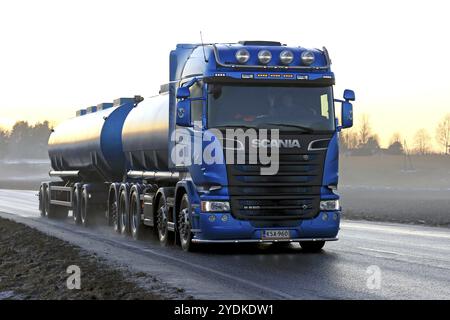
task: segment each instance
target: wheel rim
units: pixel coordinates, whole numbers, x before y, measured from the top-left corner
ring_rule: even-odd
[[[78,222],[79,218],[79,212],[78,199],[79,199],[77,191],[75,191],[74,201],[73,206],[73,220],[76,222]]]
[[[137,196],[133,195],[131,203],[131,213],[132,217],[131,221],[132,227],[132,232],[134,236],[137,232],[140,217],[139,216],[139,212],[138,207],[136,203],[137,202],[136,197]]]
[[[115,198],[114,200],[110,205],[110,219],[112,219],[114,228],[114,229],[117,233],[120,229],[119,225],[118,210],[118,206],[117,201]]]
[[[190,209],[190,204],[186,194],[181,201],[180,210],[178,218],[178,223],[179,233],[181,245],[183,249],[189,251],[191,247],[192,234],[191,230]]]
[[[87,200],[84,196],[81,202],[81,210],[80,214],[81,218],[83,224],[86,224],[87,211],[87,207],[86,202]]]
[[[126,232],[127,226],[126,216],[125,203],[124,195],[122,194],[121,198],[120,213],[120,229],[123,234]]]
[[[41,216],[45,216],[45,210],[44,195],[44,191],[42,185],[39,190],[39,208]]]
[[[165,205],[163,205],[159,208],[158,213],[157,223],[158,227],[158,232],[160,241],[164,241],[166,239],[167,233],[167,212],[165,208]]]
[[[45,207],[45,215],[48,216],[48,214],[50,207],[50,192],[48,188],[46,190],[46,195],[44,207]]]
[[[179,221],[179,230],[181,243],[185,245],[189,243],[191,234],[190,230],[191,230],[189,218],[189,212],[188,208],[184,207],[180,212]]]

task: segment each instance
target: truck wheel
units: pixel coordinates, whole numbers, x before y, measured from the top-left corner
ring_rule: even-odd
[[[81,195],[80,190],[77,186],[74,191],[73,208],[72,210],[73,214],[73,219],[76,225],[80,225],[82,223],[81,216],[81,203],[82,199]]]
[[[317,252],[321,251],[325,244],[325,241],[301,241],[300,244],[304,252],[314,253]]]
[[[81,221],[82,225],[85,227],[89,226],[91,222],[90,220],[91,220],[89,216],[89,194],[87,189],[83,188],[81,199],[80,213]]]
[[[156,222],[158,237],[160,242],[163,246],[167,245],[169,241],[168,218],[168,211],[164,197],[160,197],[158,204],[158,209],[156,215]]]
[[[135,240],[139,240],[143,239],[144,231],[144,226],[141,218],[142,212],[142,207],[139,192],[139,186],[134,186],[131,191],[130,212],[131,232],[132,236]]]
[[[41,217],[45,217],[46,215],[46,194],[45,189],[43,185],[40,186],[38,197],[39,195],[39,209]]]
[[[120,233],[123,235],[127,235],[129,234],[130,226],[129,216],[130,210],[130,206],[128,194],[127,190],[124,187],[120,192],[118,214],[119,214],[120,228]]]
[[[195,251],[196,245],[192,241],[193,235],[191,231],[192,226],[191,221],[191,207],[188,195],[184,194],[181,200],[180,206],[180,210],[178,216],[178,225],[179,237],[182,249],[185,251]]]
[[[118,192],[116,188],[117,187],[111,187],[110,191],[110,195],[108,201],[107,213],[108,217],[108,224],[113,226],[115,232],[120,233],[120,224],[118,212],[118,195],[117,197]]]

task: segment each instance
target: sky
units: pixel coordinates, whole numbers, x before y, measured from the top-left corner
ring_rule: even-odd
[[[346,88],[355,90],[357,99],[354,104],[356,120],[363,114],[369,114],[373,128],[381,138],[382,145],[386,145],[394,132],[398,132],[412,144],[415,131],[423,127],[434,137],[436,124],[450,109],[450,44],[449,38],[450,22],[446,1],[313,1],[241,1],[228,0],[224,2],[205,1],[91,0],[1,0],[0,8],[0,126],[8,128],[17,120],[38,121],[49,120],[55,124],[73,116],[77,110],[121,97],[139,94],[145,97],[157,94],[159,85],[169,80],[169,52],[179,43],[199,43],[202,30],[205,42],[236,42],[242,40],[274,40],[294,46],[321,48],[325,45],[330,53],[336,78],[335,95],[338,99]]]

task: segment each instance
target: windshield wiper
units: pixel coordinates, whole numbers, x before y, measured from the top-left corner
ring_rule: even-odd
[[[302,131],[311,133],[315,132],[313,131],[315,130],[309,127],[298,125],[293,124],[277,123],[264,123],[264,125],[269,125],[283,127],[290,127],[302,130]]]

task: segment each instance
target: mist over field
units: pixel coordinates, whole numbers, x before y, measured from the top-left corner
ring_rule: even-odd
[[[363,157],[353,156],[341,156],[340,181],[338,191],[341,196],[341,201],[343,208],[344,217],[348,218],[413,223],[433,225],[450,226],[450,157],[443,155],[413,155],[408,157],[404,155],[376,155]]]
[[[433,225],[450,226],[450,157],[443,155],[413,155],[408,157],[404,155],[387,155],[379,154],[370,156],[351,156],[341,155],[340,164],[340,179],[338,191],[341,196],[344,218],[400,222]],[[41,181],[50,180],[48,173],[51,169],[49,159],[11,160],[0,160],[0,188],[7,189],[26,189],[37,190]]]

